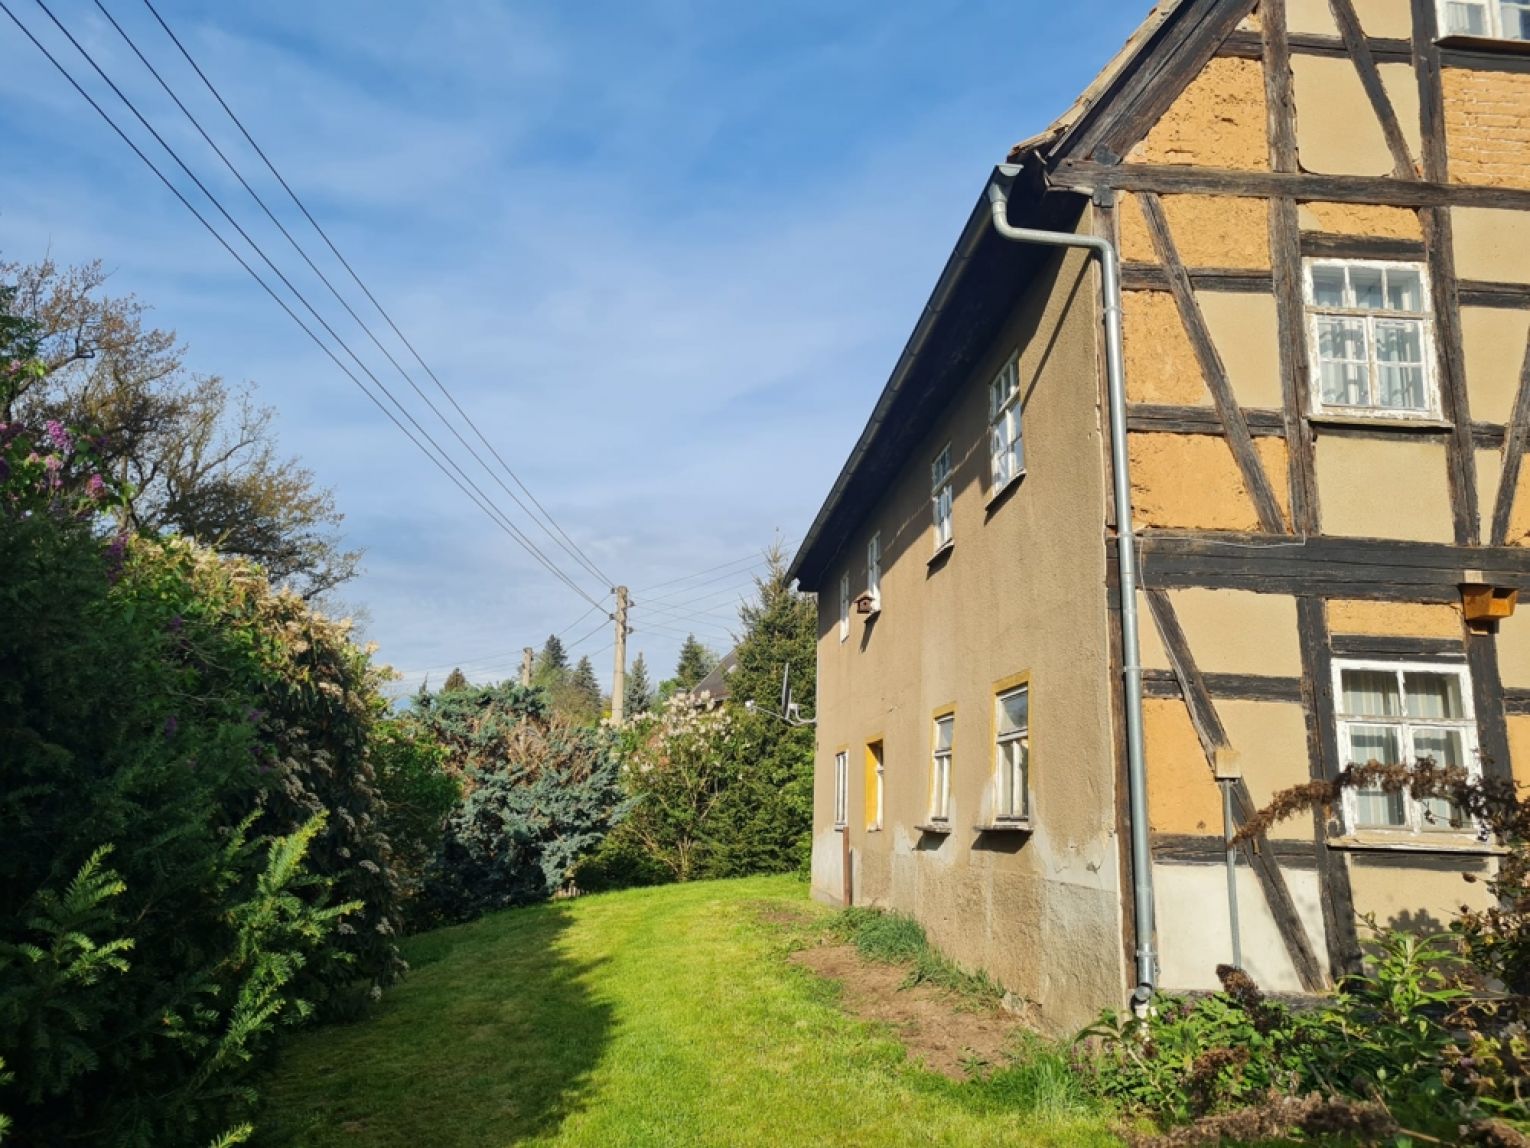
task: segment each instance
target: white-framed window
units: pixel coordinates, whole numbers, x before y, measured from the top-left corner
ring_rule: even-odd
[[[930,818],[932,822],[947,822],[950,817],[950,795],[954,729],[954,713],[948,713],[934,718],[932,760]]]
[[[1435,364],[1434,323],[1427,274],[1423,264],[1312,259],[1304,264],[1310,351],[1316,377],[1313,392],[1314,413],[1394,417],[1439,418],[1440,410]]]
[[[841,578],[839,588],[839,639],[842,643],[848,639],[850,632],[850,610],[851,606],[850,587],[850,575],[846,571]]]
[[[932,513],[934,530],[934,550],[938,552],[952,542],[952,500],[953,496],[952,483],[951,448],[948,443],[939,453],[931,464]]]
[[[1530,0],[1442,0],[1440,26],[1441,35],[1458,35],[1526,41],[1530,41]]]
[[[1028,716],[1029,688],[1028,683],[1001,693],[995,699],[995,754],[996,820],[1024,820],[1030,816],[1029,796],[1029,749]]]
[[[880,593],[881,575],[881,548],[880,531],[872,535],[867,545],[867,573],[866,592],[871,597],[873,611],[879,610],[881,603]]]
[[[1339,749],[1344,764],[1413,764],[1426,758],[1441,766],[1460,766],[1474,776],[1479,772],[1478,737],[1467,668],[1464,664],[1345,660],[1334,663]],[[1350,830],[1385,830],[1414,833],[1475,831],[1450,802],[1439,798],[1416,800],[1406,792],[1393,794],[1377,789],[1346,789],[1343,800],[1346,826]]]
[[[1022,431],[1018,356],[1016,352],[989,385],[989,412],[992,491],[996,494],[1024,473],[1024,452]]]
[[[836,828],[843,828],[847,825],[849,796],[848,783],[848,751],[839,751],[835,753],[834,766],[835,770],[834,781],[834,824]]]

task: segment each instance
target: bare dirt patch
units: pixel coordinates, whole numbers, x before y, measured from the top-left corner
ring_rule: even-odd
[[[790,961],[842,986],[842,1006],[858,1018],[885,1023],[892,1028],[910,1056],[932,1070],[959,1081],[970,1077],[969,1067],[997,1064],[1012,1047],[1020,1022],[995,1006],[990,1013],[963,1008],[947,991],[928,985],[904,986],[907,969],[865,959],[853,945],[825,945],[792,952]]]

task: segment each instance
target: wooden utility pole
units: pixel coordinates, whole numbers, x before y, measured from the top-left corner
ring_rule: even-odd
[[[624,707],[626,640],[629,631],[627,622],[628,618],[629,598],[627,587],[620,586],[616,588],[615,633],[615,650],[613,684],[611,700],[611,714],[613,722],[620,723],[624,717]]]
[[[532,677],[535,654],[533,647],[524,647],[523,652],[520,673],[520,685],[529,688],[532,682]]]

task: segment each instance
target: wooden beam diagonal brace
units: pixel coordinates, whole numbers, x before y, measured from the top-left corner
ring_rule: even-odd
[[[1285,532],[1285,518],[1265,472],[1233,390],[1225,367],[1212,339],[1189,278],[1173,240],[1161,201],[1157,195],[1148,192],[1139,198],[1155,250],[1162,264],[1181,319],[1224,427],[1225,436],[1263,529],[1270,532]]]
[[[1351,0],[1329,0],[1331,9],[1338,25],[1350,59],[1359,75],[1362,85],[1377,117],[1394,163],[1393,174],[1397,179],[1417,180],[1417,172],[1395,110],[1385,89],[1373,52]]]
[[[1189,715],[1209,763],[1214,769],[1219,751],[1229,746],[1228,737],[1166,593],[1162,591],[1147,591],[1147,600],[1171,665],[1179,681]],[[1282,871],[1265,835],[1261,834],[1242,852],[1257,876],[1272,916],[1278,927],[1289,956],[1305,991],[1320,991],[1328,984]],[[1258,810],[1246,783],[1240,778],[1230,782],[1235,824],[1242,828]]]
[[[1507,430],[1502,462],[1502,469],[1495,503],[1490,536],[1492,546],[1501,546],[1506,544],[1525,451],[1530,447],[1530,339],[1528,341],[1521,371],[1516,399]]]

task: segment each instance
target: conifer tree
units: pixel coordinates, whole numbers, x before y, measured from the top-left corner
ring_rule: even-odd
[[[459,668],[453,668],[442,686],[442,692],[452,692],[468,688],[470,683]]]
[[[627,674],[624,693],[624,705],[626,717],[631,718],[648,711],[653,706],[654,696],[643,655],[639,653]]]
[[[673,681],[676,689],[688,691],[708,675],[718,663],[719,657],[690,634],[686,639],[681,649]]]
[[[602,702],[602,695],[590,658],[586,656],[580,659],[570,679],[569,701],[579,708],[581,716],[598,720]]]
[[[567,681],[569,676],[569,666],[567,652],[557,634],[550,635],[535,662],[532,683],[550,691]]]

